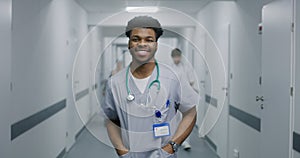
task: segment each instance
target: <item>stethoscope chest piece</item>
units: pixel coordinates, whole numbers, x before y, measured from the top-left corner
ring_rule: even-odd
[[[135,98],[133,94],[128,94],[127,99],[129,101],[133,101]]]

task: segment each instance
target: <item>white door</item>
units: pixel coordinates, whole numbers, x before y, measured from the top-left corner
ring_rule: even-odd
[[[205,136],[212,141],[217,147],[217,153],[220,157],[225,158],[227,157],[228,118],[228,87],[229,61],[228,63],[229,55],[230,33],[230,25],[228,24],[217,26],[215,34],[212,35],[212,37],[206,35],[205,58],[206,58],[207,70],[205,82],[205,98],[203,98],[206,102],[208,107],[205,113],[203,121],[200,127],[200,136]]]
[[[1,77],[0,84],[0,99],[1,103],[0,110],[0,146],[0,153],[1,157],[10,157],[9,155],[10,133],[10,114],[11,110],[9,108],[11,104],[10,100],[11,94],[10,90],[11,74],[11,10],[12,0],[0,0],[0,8],[1,12],[0,19],[0,49],[1,47],[0,56],[0,73]]]
[[[261,158],[289,158],[290,143],[289,141],[291,132],[290,129],[290,113],[291,107],[290,103],[291,69],[291,14],[292,12],[291,1],[287,0],[281,0],[279,1],[274,1],[263,7],[262,14],[263,25],[262,44],[262,76],[263,81],[262,88],[264,99],[264,108],[261,114]]]
[[[219,87],[220,92],[222,95],[217,98],[220,102],[219,101],[218,105],[220,109],[220,113],[218,117],[217,116],[217,121],[215,131],[216,137],[219,138],[218,150],[217,153],[220,157],[225,158],[227,157],[228,147],[227,149],[228,139],[228,132],[229,104],[229,86],[230,66],[229,67],[230,60],[229,62],[230,56],[230,24],[220,25],[217,31],[217,35],[216,42],[222,56],[224,64],[224,68],[225,72],[223,72],[225,76],[224,77],[225,82],[224,82],[222,87]]]
[[[217,138],[218,142],[215,142],[218,147],[217,149],[217,153],[220,157],[225,158],[227,157],[227,153],[228,151],[227,147],[228,135],[228,120],[229,114],[228,110],[229,100],[229,90],[229,75],[230,69],[229,65],[230,53],[230,24],[223,24],[225,25],[220,25],[216,30],[216,35],[214,39],[218,48],[219,48],[220,52],[220,56],[222,56],[223,62],[223,69],[218,69],[218,74],[223,75],[225,76],[219,76],[225,81],[223,81],[218,88],[218,90],[221,95],[219,95],[215,98],[218,100],[218,105],[217,107],[218,111],[217,116],[215,119],[216,122],[214,126],[210,132],[210,134]]]

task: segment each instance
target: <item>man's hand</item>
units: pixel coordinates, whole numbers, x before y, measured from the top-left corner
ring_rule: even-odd
[[[170,154],[174,154],[173,148],[172,148],[171,144],[167,144],[166,146],[162,147],[162,151],[163,150]]]
[[[118,125],[117,121],[112,121],[108,119],[106,121],[106,125],[109,137],[118,155],[120,156],[128,153],[129,151],[123,144],[121,136],[121,130],[119,126]]]
[[[127,154],[129,151],[130,150],[122,149],[124,150],[116,149],[117,154],[120,156]]]

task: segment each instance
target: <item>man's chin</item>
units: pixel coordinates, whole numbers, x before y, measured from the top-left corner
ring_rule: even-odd
[[[141,65],[146,64],[152,62],[154,62],[153,58],[149,59],[136,59],[136,62]]]

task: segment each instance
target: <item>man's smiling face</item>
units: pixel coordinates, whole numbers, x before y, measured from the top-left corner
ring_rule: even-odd
[[[129,41],[129,47],[131,55],[132,55],[133,61],[139,64],[144,64],[154,60],[154,56],[156,52],[157,48],[156,34],[154,30],[150,28],[136,28],[132,29]]]

